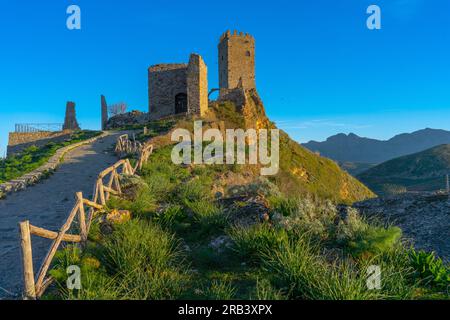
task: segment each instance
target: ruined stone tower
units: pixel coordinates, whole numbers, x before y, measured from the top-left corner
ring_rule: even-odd
[[[243,90],[253,89],[256,87],[255,80],[255,39],[250,35],[235,31],[232,33],[229,30],[222,35],[218,46],[219,60],[219,85],[222,93],[226,89],[233,89],[238,87],[242,83]]]
[[[201,56],[197,54],[191,54],[190,59],[188,64],[160,64],[152,66],[148,69],[148,81],[149,111],[151,119],[156,119],[176,114],[192,114],[203,115],[208,108],[208,91],[207,68]]]
[[[63,127],[63,130],[80,130],[79,124],[78,123],[76,119],[75,103],[70,101],[68,101],[66,105],[66,110],[65,119]]]
[[[188,103],[188,114],[196,114],[202,116],[205,114],[208,109],[208,90],[207,67],[203,60],[201,56],[197,54],[191,54],[188,66],[187,73],[187,81]]]
[[[107,125],[108,121],[108,113],[106,99],[104,95],[101,95],[101,126],[102,130],[106,130]]]

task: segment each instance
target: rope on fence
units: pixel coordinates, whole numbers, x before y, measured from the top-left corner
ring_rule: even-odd
[[[53,280],[51,276],[46,278],[47,273],[53,259],[61,243],[66,242],[80,243],[82,247],[86,244],[91,224],[97,213],[103,210],[111,195],[119,195],[123,192],[121,190],[119,174],[131,175],[135,175],[147,161],[153,150],[153,146],[149,144],[140,144],[138,161],[133,169],[129,159],[123,159],[100,173],[94,186],[93,199],[89,200],[84,198],[82,192],[76,192],[76,203],[63,226],[56,232],[37,227],[30,224],[28,220],[19,223],[20,229],[24,287],[23,295],[25,299],[33,300],[41,297]],[[33,235],[53,240],[52,244],[40,268],[36,280],[33,267],[31,235]],[[67,234],[71,227],[76,217],[78,216],[79,234]],[[124,142],[124,135],[118,138],[117,145],[122,144],[127,148],[127,142]],[[86,218],[86,206],[89,210]]]

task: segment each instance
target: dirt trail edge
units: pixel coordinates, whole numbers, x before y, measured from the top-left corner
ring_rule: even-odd
[[[22,286],[22,272],[18,226],[19,221],[29,220],[33,225],[56,231],[61,227],[75,203],[75,192],[82,191],[87,198],[91,197],[95,180],[100,172],[117,161],[113,151],[114,143],[121,132],[113,132],[90,144],[84,145],[68,152],[56,172],[47,179],[22,191],[8,195],[6,199],[0,201],[0,299],[12,299],[20,297]],[[32,237],[34,271],[37,272],[42,261],[50,245],[51,240]]]

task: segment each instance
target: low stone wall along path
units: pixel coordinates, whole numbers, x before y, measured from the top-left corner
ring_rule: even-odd
[[[29,220],[33,225],[56,231],[61,227],[75,203],[75,195],[76,191],[82,191],[86,198],[91,198],[93,186],[99,173],[117,161],[114,151],[114,142],[123,132],[113,132],[89,144],[81,146],[67,153],[56,172],[47,179],[22,191],[9,194],[6,199],[0,200],[0,299],[11,299],[20,297],[22,288],[22,272],[18,226],[19,221]],[[32,237],[34,269],[37,273],[50,245],[51,241],[43,238]]]

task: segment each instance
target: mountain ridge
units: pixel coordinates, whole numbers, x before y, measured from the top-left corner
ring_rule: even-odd
[[[408,191],[437,191],[445,188],[445,175],[450,173],[450,144],[443,144],[424,151],[390,160],[367,170],[357,176],[361,181],[367,185],[374,191],[379,194],[389,193],[397,191],[405,192]]]
[[[450,144],[450,131],[439,129],[427,128],[409,133],[405,133],[399,134],[387,140],[379,140],[365,137],[361,137],[353,133],[346,134],[341,133],[328,137],[326,141],[320,142],[312,140],[301,145],[314,152],[318,152],[323,156],[327,157],[339,162],[352,162],[372,164],[378,164],[403,156],[416,153],[443,144]]]

